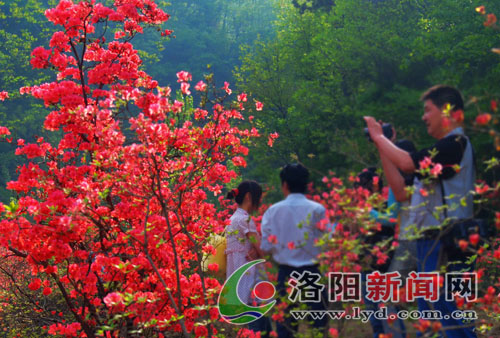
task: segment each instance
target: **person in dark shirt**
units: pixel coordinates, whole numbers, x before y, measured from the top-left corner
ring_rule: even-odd
[[[431,88],[422,95],[421,99],[424,103],[424,112],[422,119],[426,126],[428,134],[438,141],[431,147],[410,153],[398,148],[383,135],[381,125],[372,117],[365,117],[370,135],[375,144],[383,162],[389,163],[389,168],[396,168],[409,174],[432,164],[438,177],[432,180],[417,173],[414,182],[414,187],[411,202],[409,224],[413,224],[419,231],[441,225],[444,220],[444,213],[436,212],[436,207],[442,206],[446,195],[447,217],[457,219],[464,219],[473,217],[472,191],[474,187],[475,175],[472,147],[462,127],[464,105],[462,96],[457,89],[449,86],[439,85]],[[419,272],[428,272],[439,271],[441,263],[447,256],[437,235],[434,239],[422,238],[417,239],[417,267]],[[441,322],[447,337],[453,338],[466,337],[476,337],[473,326],[460,320],[451,319],[452,314],[457,308],[454,301],[446,301],[441,293],[438,300],[432,304],[431,308],[441,312],[442,318]],[[471,268],[463,263],[448,267],[448,271],[459,271]],[[419,310],[428,310],[430,307],[426,299],[422,297],[418,299]],[[460,203],[464,197],[467,203]],[[448,258],[453,262],[453,256]]]
[[[459,165],[462,160],[463,155],[467,146],[467,139],[464,135],[458,134],[451,134],[437,141],[433,146],[411,153],[409,153],[416,169],[420,169],[420,162],[424,160],[426,157],[431,158],[432,156],[432,162],[441,164],[443,168],[438,177],[442,179],[451,179],[456,173],[456,166]],[[417,173],[417,178],[422,176]],[[433,157],[432,153],[436,153]]]

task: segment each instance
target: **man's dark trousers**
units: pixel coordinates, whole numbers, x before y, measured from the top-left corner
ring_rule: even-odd
[[[288,282],[293,271],[295,271],[300,274],[304,273],[306,271],[316,274],[320,274],[319,270],[317,265],[313,265],[300,267],[295,267],[284,265],[279,265],[277,290],[280,298],[284,299],[288,299],[289,293],[288,295],[287,288]],[[301,302],[291,303],[286,310],[284,323],[277,322],[277,328],[278,338],[292,338],[297,331],[298,327],[298,322],[290,316],[290,311],[297,307]],[[304,302],[302,303],[307,304],[308,310],[317,310],[322,311],[326,310],[327,295],[326,285],[321,294],[322,302]],[[320,320],[315,320],[312,327],[322,330],[324,329],[327,323],[327,314]]]

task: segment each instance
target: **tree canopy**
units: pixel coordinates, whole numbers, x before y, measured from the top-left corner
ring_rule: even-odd
[[[239,87],[257,97],[264,103],[266,109],[255,116],[270,131],[277,131],[280,135],[271,151],[264,146],[251,154],[252,170],[265,181],[273,179],[268,175],[277,175],[271,169],[297,159],[319,173],[326,174],[330,169],[340,173],[376,164],[376,152],[366,140],[363,131],[362,115],[372,115],[394,125],[400,138],[410,138],[420,147],[432,141],[427,137],[421,122],[422,110],[419,95],[432,84],[443,83],[454,85],[461,89],[467,98],[473,95],[485,95],[499,90],[498,78],[500,70],[497,55],[488,51],[498,42],[499,32],[484,27],[472,1],[465,3],[452,0],[434,1],[407,1],[403,0],[361,1],[338,0],[329,10],[302,11],[290,5],[282,7],[276,29],[276,39],[260,39],[253,44],[245,47],[241,66],[235,72]],[[500,10],[498,1],[482,1],[493,12]]]

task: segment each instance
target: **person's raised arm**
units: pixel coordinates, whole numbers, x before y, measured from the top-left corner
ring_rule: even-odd
[[[409,198],[407,191],[405,189],[405,182],[404,178],[396,166],[382,153],[380,153],[381,161],[385,176],[390,187],[395,197],[396,201],[401,202],[408,200]]]
[[[414,172],[416,168],[412,159],[409,153],[401,149],[396,146],[388,139],[383,135],[382,127],[373,117],[365,116],[364,118],[367,124],[368,129],[371,137],[377,148],[381,156],[384,156],[398,168],[402,171],[406,173],[410,173]]]

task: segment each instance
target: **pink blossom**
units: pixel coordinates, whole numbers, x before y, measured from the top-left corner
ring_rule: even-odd
[[[206,91],[207,87],[207,84],[202,81],[200,81],[196,84],[195,89],[198,91]]]
[[[123,298],[120,293],[115,292],[111,292],[113,293],[109,293],[104,299],[104,303],[109,307],[110,307],[122,304],[124,303]]]
[[[330,328],[329,331],[329,337],[332,338],[338,338],[339,336],[338,330],[335,328]]]
[[[219,265],[216,263],[212,263],[208,265],[208,270],[215,272],[217,272],[219,269]]]
[[[241,93],[241,94],[237,96],[237,100],[240,102],[247,102],[247,94],[243,93]]]
[[[426,157],[421,161],[420,162],[420,167],[421,169],[425,169],[429,167],[432,163],[432,162],[431,158],[427,157]]]
[[[70,50],[69,39],[65,34],[65,33],[61,31],[56,31],[53,35],[48,46],[57,48],[62,51],[68,51]]]
[[[115,31],[114,38],[117,40],[122,38],[126,36],[125,32],[121,31],[117,31],[116,33]]]
[[[316,224],[316,228],[321,231],[325,231],[327,229],[328,221],[327,219],[324,219],[322,220]]]
[[[263,107],[263,103],[259,101],[258,100],[255,104],[257,112],[258,111],[262,111]]]
[[[482,125],[487,125],[490,121],[492,117],[491,118],[491,114],[487,113],[483,113],[485,114],[481,114],[476,117],[476,123],[479,125],[484,126]]]
[[[51,50],[48,50],[43,47],[40,46],[35,48],[31,54],[32,58],[30,62],[33,68],[45,68],[49,66],[49,64],[48,60],[51,54]]]
[[[6,135],[10,135],[11,134],[8,128],[3,126],[0,126],[0,136]]]
[[[81,324],[79,323],[73,323],[66,325],[64,325],[60,323],[55,323],[57,324],[52,324],[49,328],[48,333],[52,335],[59,335],[69,337],[76,337],[79,330],[81,330]]]
[[[437,176],[442,173],[442,168],[443,168],[441,164],[437,163],[438,164],[435,164],[433,168],[432,168],[430,172],[431,172],[431,175],[436,176]]]
[[[477,246],[480,240],[480,238],[479,234],[473,234],[469,235],[469,241],[473,246]]]
[[[270,242],[272,244],[277,244],[277,239],[276,235],[269,235],[267,239],[269,243]]]
[[[481,185],[477,185],[475,186],[475,190],[477,194],[483,194],[489,190],[490,188],[487,184],[483,184]]]
[[[246,167],[246,162],[244,158],[240,156],[237,156],[232,159],[232,163],[236,166]]]
[[[493,257],[496,259],[500,259],[500,248],[498,248],[494,253]]]
[[[182,82],[181,87],[181,89],[182,93],[186,95],[190,95],[191,94],[190,90],[189,92],[190,84],[186,82]]]
[[[124,15],[116,12],[114,12],[109,15],[109,20],[112,21],[123,21],[125,17]]]
[[[206,326],[196,326],[194,330],[195,336],[198,337],[207,337],[208,335],[208,330]]]
[[[274,140],[278,138],[279,136],[280,135],[276,132],[272,133],[271,133],[268,138],[268,143],[267,143],[269,147],[272,147],[274,143]]]
[[[165,29],[161,34],[161,36],[170,36],[173,32],[173,30]]]
[[[189,72],[183,71],[181,71],[176,74],[178,79],[177,82],[187,82],[192,80],[192,76]]]
[[[32,280],[32,281],[28,286],[29,289],[34,291],[39,289],[41,287],[42,283],[40,279],[38,278],[36,278]]]
[[[229,83],[228,82],[224,82],[224,86],[223,88],[229,96],[230,94],[231,96],[232,91],[229,87]]]
[[[213,108],[215,110],[213,111],[222,112],[223,108],[222,105],[221,105],[217,103],[218,104],[215,104]]]
[[[16,156],[17,155],[25,154],[27,157],[29,159],[37,157],[41,157],[45,156],[46,151],[43,148],[36,144],[30,144],[26,145],[22,148],[17,148],[15,152]]]
[[[111,8],[103,6],[102,4],[98,3],[94,6],[95,20],[104,19],[105,19],[111,14],[115,12],[111,9]]]
[[[194,113],[195,115],[195,119],[201,119],[205,118],[208,114],[208,112],[207,111],[203,109],[197,108]]]
[[[182,111],[183,103],[176,100],[175,100],[173,105],[172,107],[172,111],[175,113],[180,113]]]
[[[5,99],[9,98],[8,92],[6,91],[1,91],[0,94],[0,101],[4,101]]]
[[[124,26],[124,30],[130,34],[131,35],[135,32],[143,33],[143,28],[138,23],[131,21],[125,21]]]
[[[288,243],[287,246],[289,250],[291,250],[295,249],[295,243],[292,241]]]
[[[19,90],[20,94],[22,95],[26,94],[30,94],[31,92],[31,87],[21,87]]]

